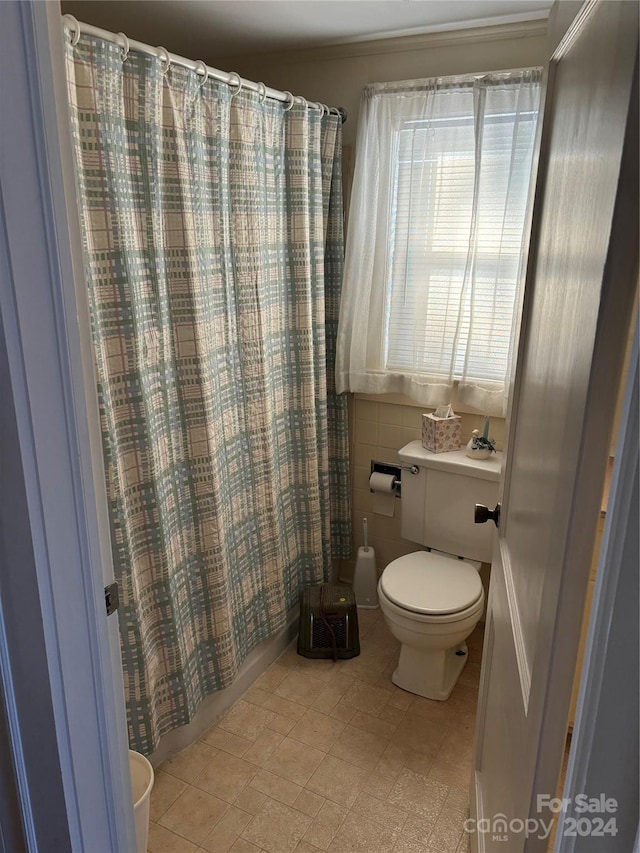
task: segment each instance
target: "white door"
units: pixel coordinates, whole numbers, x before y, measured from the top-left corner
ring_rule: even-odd
[[[554,795],[562,755],[581,619],[601,496],[612,421],[637,272],[637,91],[633,92],[638,36],[638,5],[630,2],[586,2],[551,58],[521,336],[510,420],[506,467],[501,492],[501,513],[492,569],[477,723],[474,776],[471,787],[471,818],[479,828],[471,843],[475,850],[514,853],[547,850],[541,818],[547,826],[552,814],[546,807],[538,811],[538,795]]]

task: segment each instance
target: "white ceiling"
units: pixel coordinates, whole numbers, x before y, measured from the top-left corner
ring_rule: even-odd
[[[473,26],[546,17],[553,0],[62,0],[62,11],[76,16],[79,20],[114,32],[123,31],[131,38],[157,46],[161,45],[178,54],[215,63],[216,57],[285,50]]]

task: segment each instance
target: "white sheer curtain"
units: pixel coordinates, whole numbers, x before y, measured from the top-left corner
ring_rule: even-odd
[[[513,356],[527,233],[531,176],[540,91],[540,70],[536,69],[464,78],[446,78],[370,85],[363,92],[347,238],[346,263],[338,337],[336,376],[338,390],[371,393],[403,393],[428,407],[448,402],[458,381],[456,399],[489,414],[503,414]]]

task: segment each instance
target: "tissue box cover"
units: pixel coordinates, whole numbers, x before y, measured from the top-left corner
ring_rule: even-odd
[[[435,453],[457,450],[461,447],[461,417],[456,415],[445,418],[437,417],[433,414],[422,414],[422,446],[426,449]]]

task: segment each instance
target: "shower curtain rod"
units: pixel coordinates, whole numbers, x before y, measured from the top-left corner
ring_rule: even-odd
[[[318,102],[307,101],[303,96],[294,96],[290,92],[277,90],[260,83],[256,83],[241,77],[237,72],[228,73],[206,65],[202,60],[193,61],[169,52],[163,47],[154,47],[135,40],[129,40],[124,33],[113,33],[79,21],[72,15],[67,14],[62,17],[62,24],[74,32],[72,44],[76,44],[82,33],[117,44],[122,48],[124,61],[131,50],[160,58],[167,67],[171,64],[180,66],[217,80],[237,89],[245,89],[258,93],[261,97],[289,103],[289,109],[297,104],[333,112],[340,116],[343,124],[348,116],[344,107],[329,107]]]

